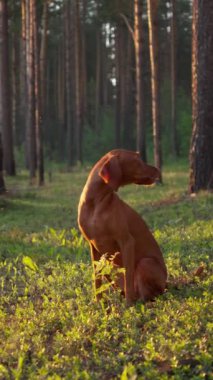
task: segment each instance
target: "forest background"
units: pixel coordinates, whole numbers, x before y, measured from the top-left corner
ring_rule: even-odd
[[[88,0],[77,1],[45,0],[30,1],[20,0],[2,1],[2,52],[1,68],[2,87],[0,103],[0,121],[3,137],[3,145],[6,173],[15,174],[15,165],[29,167],[31,181],[35,176],[38,169],[41,184],[43,181],[44,161],[63,161],[68,168],[79,162],[93,162],[110,149],[119,147],[141,151],[143,159],[153,160],[153,150],[157,166],[161,166],[161,161],[179,157],[188,157],[192,127],[191,108],[191,63],[192,17],[191,0],[160,1],[158,7],[148,7],[153,2],[118,0],[114,1]],[[153,75],[156,85],[156,107],[158,113],[153,114]]]

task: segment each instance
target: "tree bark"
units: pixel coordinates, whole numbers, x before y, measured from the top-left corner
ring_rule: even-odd
[[[26,21],[26,0],[21,0],[21,34],[20,55],[20,122],[22,126],[22,139],[20,140],[24,141],[25,140],[25,159],[26,163],[28,162],[27,155],[28,157],[26,142],[26,138],[24,139],[24,132],[26,137],[26,128],[27,130],[26,121],[26,117],[27,95],[26,74],[26,26],[27,28]]]
[[[143,93],[142,70],[143,65],[142,42],[142,0],[134,0],[134,35],[135,51],[136,73],[136,137],[136,145],[137,151],[141,154],[144,161],[146,161],[146,141],[145,134],[144,111]]]
[[[81,100],[82,104],[81,106],[82,112],[81,110],[82,116],[82,129],[84,128],[87,118],[87,107],[88,109],[87,100],[87,72],[86,51],[86,20],[87,6],[88,0],[82,0],[82,21],[81,23],[80,13],[79,16],[79,27],[80,31],[81,51],[80,55],[81,61]],[[82,138],[83,136],[83,130],[82,131]]]
[[[174,157],[180,156],[179,155],[178,141],[177,130],[177,119],[176,104],[177,82],[177,36],[176,13],[176,0],[171,0],[171,13],[172,11],[171,20],[171,141],[172,153]]]
[[[38,25],[37,20],[36,3],[34,0],[33,5],[33,33],[34,55],[34,86],[35,108],[35,122],[36,144],[36,156],[37,160],[38,178],[38,185],[41,186],[44,184],[44,166],[43,147],[43,143],[41,123],[42,111],[41,113],[42,108],[41,101],[41,92],[40,73],[40,69],[39,65],[40,61],[39,59],[38,38]]]
[[[71,20],[71,16],[70,1],[66,1],[64,7],[65,29],[65,80],[66,102],[66,120],[67,142],[67,155],[68,165],[71,166],[73,162],[72,141],[72,131],[71,108],[71,54],[70,49],[71,47],[70,42],[71,30],[70,32]]]
[[[46,107],[46,71],[47,51],[47,38],[48,18],[48,10],[49,0],[44,0],[41,25],[42,32],[40,48],[39,61],[39,65],[40,85],[40,94],[41,114],[41,120],[43,126],[43,120]]]
[[[61,126],[63,126],[65,122],[65,66],[64,51],[64,47],[62,43],[59,47],[58,57],[57,74],[57,89],[58,99],[58,103],[57,107],[58,111],[57,110],[59,121]]]
[[[18,129],[19,121],[19,79],[18,75],[19,69],[19,59],[18,55],[19,47],[18,43],[19,43],[18,37],[20,37],[14,33],[12,35],[12,52],[11,56],[12,62],[12,129],[14,133],[14,141],[18,146],[20,130]]]
[[[81,30],[80,11],[79,4],[78,0],[75,0],[75,23],[76,21],[75,28],[75,102],[76,100],[75,109],[76,134],[76,145],[77,161],[82,162],[82,106],[82,93],[81,76],[82,72],[81,49]]]
[[[192,115],[192,134],[190,154],[190,176],[189,189],[190,193],[197,192],[202,189],[213,190],[213,98],[212,94],[213,84],[213,2],[206,0],[194,0],[193,5],[193,28],[192,32],[193,36],[192,43],[192,102],[193,106]]]
[[[2,135],[4,154],[4,167],[8,175],[15,175],[15,166],[14,153],[13,142],[12,119],[12,101],[11,103],[12,96],[10,78],[9,51],[8,19],[8,4],[7,0],[0,0],[0,48],[1,52],[0,57],[0,88],[1,94],[0,98],[2,103],[1,109],[2,127]]]
[[[160,119],[159,88],[159,68],[158,47],[158,43],[157,36],[159,32],[158,27],[158,0],[147,0],[148,15],[149,33],[150,60],[151,66],[151,80],[152,102],[152,115],[153,131],[154,153],[154,162],[156,167],[161,171],[162,161],[161,143],[160,126]],[[162,178],[160,178],[160,182],[162,182]]]
[[[30,181],[33,182],[36,175],[36,151],[35,118],[35,105],[34,82],[34,26],[34,0],[30,0],[26,2],[26,76],[27,98],[26,123],[26,131],[27,153],[27,158],[29,167],[30,175]]]

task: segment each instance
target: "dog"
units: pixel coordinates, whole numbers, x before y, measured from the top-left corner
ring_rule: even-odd
[[[102,157],[94,166],[91,171],[81,194],[78,209],[78,223],[80,230],[90,245],[91,257],[93,264],[95,276],[95,287],[97,292],[102,283],[100,276],[97,276],[95,270],[95,263],[105,254],[112,259],[112,263],[115,267],[124,268],[124,272],[119,275],[116,282],[116,286],[119,287],[125,296],[127,304],[130,305],[138,300],[146,301],[151,300],[164,292],[166,286],[167,276],[167,269],[159,246],[145,222],[138,213],[127,204],[120,199],[116,193],[119,187],[132,183],[140,185],[150,185],[156,182],[160,178],[160,173],[158,169],[143,162],[140,157],[139,153],[121,149],[117,149],[111,151]]]

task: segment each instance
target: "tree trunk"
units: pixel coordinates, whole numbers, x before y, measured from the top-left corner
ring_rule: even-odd
[[[37,160],[38,178],[38,185],[41,186],[44,184],[44,169],[43,146],[43,142],[41,124],[41,97],[40,74],[39,60],[38,39],[38,26],[37,19],[36,4],[34,0],[33,5],[33,32],[34,54],[34,86],[35,108],[35,122],[36,144],[36,156]]]
[[[77,160],[82,163],[82,95],[81,76],[82,72],[81,51],[81,32],[80,11],[79,4],[78,0],[75,0],[75,11],[74,13],[76,25],[75,23],[75,98],[76,102],[75,107],[75,111],[76,133],[76,146]]]
[[[26,128],[27,156],[30,174],[30,181],[33,182],[36,175],[36,154],[35,115],[35,105],[34,82],[34,26],[34,0],[30,0],[26,2],[26,75],[27,97],[26,122]]]
[[[20,122],[22,126],[22,135],[21,142],[27,139],[24,139],[24,133],[26,138],[26,128],[27,130],[26,121],[26,114],[27,96],[26,75],[26,26],[27,28],[26,21],[26,0],[21,0],[21,34],[20,55]],[[25,142],[25,158],[26,164],[28,161],[27,156],[27,152],[26,141]]]
[[[3,170],[3,148],[1,138],[1,132],[0,135],[0,194],[4,193],[6,190],[4,181]]]
[[[150,52],[151,74],[151,80],[152,102],[152,117],[153,129],[154,151],[154,162],[156,167],[161,170],[162,163],[161,154],[162,156],[161,149],[160,123],[160,113],[159,106],[160,108],[159,99],[159,69],[158,65],[159,60],[158,55],[158,45],[157,36],[159,32],[158,27],[158,0],[147,0],[149,31],[149,42]],[[160,182],[162,182],[162,178],[160,178]]]
[[[174,157],[175,157],[179,156],[178,141],[177,130],[176,102],[177,84],[177,69],[176,65],[177,61],[177,36],[176,13],[176,0],[171,0],[171,13],[172,11],[171,20],[171,134],[172,140],[171,138],[172,153]]]
[[[19,64],[18,53],[19,49],[18,42],[19,42],[18,37],[19,37],[16,33],[12,33],[12,50],[11,54],[12,66],[12,128],[14,135],[14,139],[15,145],[18,145],[20,131],[18,130],[19,118],[19,79],[18,81]]]
[[[191,193],[196,192],[202,189],[213,189],[213,98],[212,94],[213,84],[213,2],[206,0],[194,0],[193,5],[193,22],[192,57],[192,100],[193,104],[192,117],[192,134],[190,154],[190,178],[189,189]]]
[[[12,106],[11,102],[12,96],[10,80],[9,52],[9,46],[8,23],[8,7],[7,0],[0,0],[0,52],[1,50],[0,59],[0,88],[1,94],[0,98],[2,103],[1,109],[2,115],[2,135],[4,154],[4,167],[8,175],[15,175],[15,166],[13,146],[12,116]]]
[[[80,59],[81,57],[81,99],[82,105],[81,103],[82,123],[82,130],[86,124],[87,116],[87,107],[88,109],[87,100],[87,73],[86,52],[86,20],[87,6],[88,0],[83,0],[82,3],[82,24],[81,22],[80,15],[79,17],[79,21],[81,48]],[[82,131],[82,137],[83,135],[83,129]]]
[[[71,65],[70,38],[71,34],[70,30],[71,22],[71,15],[70,2],[66,1],[64,6],[65,28],[65,80],[66,102],[66,120],[67,142],[67,153],[68,165],[71,166],[73,162],[72,141],[72,131],[71,108]]]
[[[44,0],[42,18],[41,24],[42,32],[40,49],[39,60],[39,65],[40,85],[40,92],[41,116],[41,120],[43,126],[43,120],[45,112],[46,106],[46,70],[47,50],[47,37],[48,17],[48,8],[49,0]]]
[[[137,151],[141,154],[144,161],[146,161],[146,146],[145,135],[144,112],[143,94],[142,69],[143,62],[142,45],[142,0],[134,0],[134,35],[135,51],[136,73],[136,130],[137,138],[136,143]]]
[[[57,111],[60,124],[61,125],[63,126],[65,122],[65,72],[64,67],[65,69],[64,54],[64,47],[61,42],[61,44],[59,47],[58,57],[57,76],[57,84],[58,82],[57,88],[58,100]]]

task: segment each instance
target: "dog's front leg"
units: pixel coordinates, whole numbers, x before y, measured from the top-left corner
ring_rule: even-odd
[[[125,270],[124,283],[125,297],[128,305],[131,305],[136,299],[134,288],[134,279],[135,257],[135,253],[134,255],[135,247],[135,243],[133,238],[130,234],[121,244],[121,248],[123,264]]]

